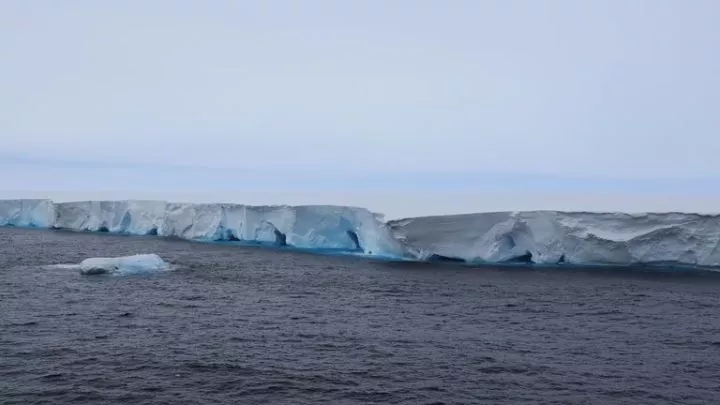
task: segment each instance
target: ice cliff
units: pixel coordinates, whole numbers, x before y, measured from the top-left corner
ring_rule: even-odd
[[[54,204],[49,200],[0,200],[0,226],[34,227],[43,228],[47,228],[52,227],[55,221],[55,217]]]
[[[396,257],[401,254],[401,244],[391,236],[381,216],[362,208],[335,206],[250,206],[234,204],[205,204],[173,203],[161,201],[91,201],[54,203],[48,200],[0,200],[0,225],[30,227],[49,227],[63,229],[137,235],[154,235],[206,241],[233,241],[255,243],[311,249],[334,249],[383,256]]]
[[[252,206],[233,204],[195,204],[158,201],[95,201],[54,203],[48,200],[0,200],[0,226],[54,228],[138,235],[155,235],[207,241],[233,241],[320,250],[338,250],[391,258],[476,263],[533,263],[537,264],[616,265],[651,264],[720,267],[720,215],[669,213],[633,214],[541,211],[487,213],[411,218],[383,223],[382,216],[361,208],[338,206]]]
[[[720,266],[720,216],[676,213],[648,213],[638,214],[538,211],[534,212],[504,212],[412,218],[388,222],[396,239],[402,242],[418,259],[483,263],[508,263],[519,262],[545,264],[620,265],[645,264],[705,266],[710,267]]]

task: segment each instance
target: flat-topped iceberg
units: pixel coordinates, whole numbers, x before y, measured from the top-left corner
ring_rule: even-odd
[[[388,222],[395,237],[404,243],[414,256],[423,260],[445,260],[478,263],[515,263],[519,262],[545,264],[616,265],[650,264],[704,266],[711,267],[720,266],[720,215],[669,213],[657,214],[651,213],[637,214],[536,211],[532,212],[504,212],[412,218]]]
[[[361,208],[338,206],[253,206],[234,204],[195,204],[158,201],[93,201],[54,203],[48,200],[0,200],[0,226],[42,227],[136,235],[155,235],[205,241],[222,241],[292,247],[325,252],[329,250],[407,260],[451,261],[471,263],[510,263],[598,265],[626,265],[645,264],[720,267],[720,215],[669,213],[650,213],[638,214],[541,211],[486,213],[410,218],[385,223],[380,215]]]
[[[381,216],[362,208],[339,206],[251,206],[236,204],[205,204],[173,203],[161,201],[92,201],[53,203],[48,200],[12,200],[0,202],[0,225],[48,227],[63,229],[136,235],[154,235],[204,241],[232,241],[309,249],[349,251],[370,255],[390,257],[402,257],[402,245],[392,237]]]
[[[18,199],[16,200],[0,200],[0,226],[34,227],[43,228],[52,227],[55,221],[55,206],[51,200],[29,200]]]

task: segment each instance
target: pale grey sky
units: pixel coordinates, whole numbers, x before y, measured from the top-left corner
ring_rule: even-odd
[[[130,190],[134,193],[205,191],[230,195],[260,189],[271,192],[323,189],[341,193],[419,188],[430,194],[448,185],[465,192],[488,195],[502,187],[525,192],[617,195],[615,203],[576,205],[577,210],[593,206],[636,208],[617,203],[630,194],[659,195],[691,202],[672,206],[686,211],[707,205],[720,191],[720,2],[699,0],[515,1],[310,1],[80,1],[0,0],[0,173],[5,180],[2,191],[83,190]],[[476,202],[453,210],[472,211],[487,209]],[[426,206],[428,214],[451,210],[440,205]]]

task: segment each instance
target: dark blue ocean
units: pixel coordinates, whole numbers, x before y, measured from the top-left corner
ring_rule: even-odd
[[[40,230],[0,229],[0,404],[588,404],[717,404],[720,400],[720,275],[714,273],[632,271],[613,269],[501,269],[369,261],[348,257],[332,257],[277,250],[196,243],[151,237],[132,237]],[[77,262],[88,257],[125,255],[154,252],[178,267],[174,271],[140,276],[82,276],[75,271],[45,265]]]

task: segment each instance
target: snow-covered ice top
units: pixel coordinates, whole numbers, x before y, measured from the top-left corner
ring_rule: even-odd
[[[155,254],[137,254],[135,255],[116,257],[105,257],[89,258],[84,260],[78,264],[58,264],[45,267],[49,269],[76,270],[85,275],[100,275],[98,274],[119,275],[144,274],[170,270],[174,267],[166,262],[159,256]]]
[[[545,264],[569,263],[586,265],[601,264],[621,265],[644,264],[674,264],[715,267],[720,265],[720,216],[676,213],[644,213],[640,214],[536,211],[532,212],[503,212],[412,218],[388,222],[396,238],[401,241],[419,258],[493,263],[521,261]]]
[[[139,254],[129,256],[110,258],[90,258],[83,260],[80,264],[80,271],[84,274],[138,274],[169,270],[170,265],[156,254]]]
[[[89,275],[104,274],[119,275],[142,274],[170,270],[171,266],[156,254],[136,254],[138,255],[104,258],[89,258],[76,265],[57,265],[52,267],[67,269],[78,269],[82,274]]]

